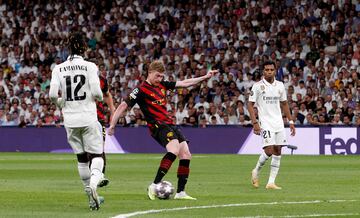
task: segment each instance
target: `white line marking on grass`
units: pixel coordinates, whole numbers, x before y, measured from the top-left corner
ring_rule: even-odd
[[[346,216],[356,216],[360,215],[359,213],[343,213],[341,214],[317,214],[299,215],[295,215],[277,216],[255,216],[237,217],[225,217],[228,218],[276,218],[274,217],[283,218],[294,218],[311,217],[329,217]]]
[[[315,200],[313,201],[309,201],[287,202],[269,202],[247,203],[228,204],[222,205],[207,205],[203,206],[183,207],[175,208],[159,209],[155,209],[143,211],[138,211],[130,213],[124,214],[120,214],[113,217],[114,218],[126,218],[135,216],[140,215],[144,215],[148,214],[166,212],[173,211],[177,211],[195,209],[203,209],[214,208],[235,207],[251,206],[268,205],[276,205],[297,204],[309,204],[330,203],[352,202],[359,201],[357,200]]]

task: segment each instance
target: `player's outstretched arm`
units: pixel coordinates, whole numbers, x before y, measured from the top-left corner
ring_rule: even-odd
[[[294,121],[293,122],[291,114],[290,112],[289,105],[287,101],[282,101],[280,105],[281,105],[282,110],[289,121],[289,125],[291,133],[291,136],[294,136],[296,132],[295,130]]]
[[[180,87],[178,88],[185,87],[185,88],[199,83],[200,82],[208,79],[215,75],[218,71],[219,70],[211,70],[205,75],[200,77],[187,79],[181,81],[177,81],[175,87]]]
[[[108,131],[108,135],[113,135],[115,130],[115,127],[119,119],[124,112],[127,108],[128,106],[126,102],[124,100],[117,108],[114,114],[112,119],[111,120],[110,126]]]

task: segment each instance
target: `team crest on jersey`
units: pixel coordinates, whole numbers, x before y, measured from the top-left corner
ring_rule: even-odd
[[[164,96],[166,92],[165,89],[161,89],[161,92]]]
[[[263,85],[260,86],[260,87],[262,91],[265,90],[265,86]]]
[[[153,97],[156,95],[152,93],[151,92],[150,96]]]

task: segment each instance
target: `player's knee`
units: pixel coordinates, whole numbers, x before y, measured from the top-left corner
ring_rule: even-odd
[[[77,154],[77,159],[79,163],[85,163],[89,162],[89,158],[88,153],[84,152],[86,153]]]
[[[182,159],[186,159],[190,160],[192,157],[191,153],[189,152],[191,151],[186,151],[184,152],[180,152],[179,154],[179,158]]]
[[[281,146],[274,146],[273,150],[273,154],[278,156],[281,155]]]

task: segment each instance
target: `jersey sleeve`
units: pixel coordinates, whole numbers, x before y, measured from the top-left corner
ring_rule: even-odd
[[[125,101],[128,106],[129,107],[131,108],[132,107],[138,102],[141,97],[141,90],[138,88],[134,88],[136,89],[133,89],[131,93],[130,93],[128,97]]]
[[[281,84],[280,99],[281,103],[282,102],[287,100],[287,97],[284,84],[282,82]]]
[[[250,90],[249,101],[252,102],[256,102],[257,96],[258,98],[257,86],[255,83],[252,87],[251,92]]]
[[[58,68],[56,65],[52,71],[52,75],[50,85],[56,85],[60,86],[60,81],[58,75]]]
[[[89,78],[89,83],[92,84],[100,84],[100,80],[98,74],[98,70],[99,72],[98,68],[94,63],[93,65],[92,63],[91,68],[88,74]]]
[[[55,66],[52,72],[52,75],[50,85],[49,96],[54,102],[58,97],[58,92],[60,85],[60,81],[58,75],[58,68],[56,67]]]
[[[176,82],[164,81],[161,82],[161,83],[167,90],[171,90],[175,89]]]

